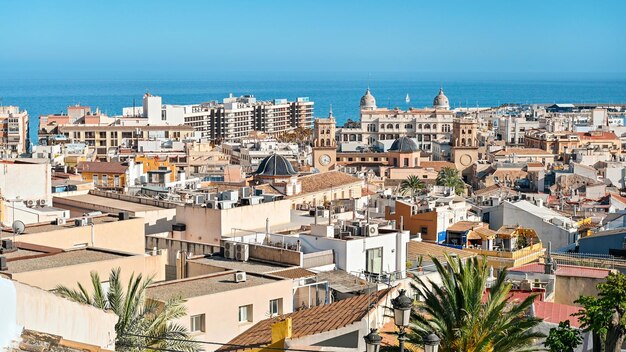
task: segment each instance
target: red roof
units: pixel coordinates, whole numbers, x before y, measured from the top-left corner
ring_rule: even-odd
[[[612,270],[607,269],[568,265],[558,265],[557,268],[556,275],[561,276],[581,277],[588,278],[595,278],[599,279],[606,278]],[[514,272],[539,273],[544,273],[544,265],[540,263],[532,263],[509,269],[509,271]]]
[[[562,321],[569,320],[571,326],[576,327],[580,327],[580,323],[578,317],[573,317],[572,314],[577,313],[580,309],[580,307],[573,306],[567,305],[550,302],[538,301],[534,301],[535,311],[535,316],[544,320],[544,322],[552,323],[557,324]]]
[[[606,131],[593,131],[591,132],[579,132],[577,133],[579,136],[581,140],[599,140],[618,139],[614,132]]]

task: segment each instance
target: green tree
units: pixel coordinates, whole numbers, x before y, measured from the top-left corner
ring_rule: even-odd
[[[453,168],[449,167],[445,167],[440,170],[437,176],[436,180],[436,184],[440,186],[452,187],[457,195],[459,195],[463,193],[465,189],[465,184],[461,178],[459,171]]]
[[[199,344],[193,341],[186,328],[173,322],[172,320],[186,316],[186,309],[181,298],[173,298],[164,303],[145,299],[145,290],[152,281],[151,277],[144,280],[141,274],[131,275],[125,291],[120,278],[120,268],[112,270],[109,276],[109,287],[106,293],[103,289],[99,275],[95,272],[91,272],[91,293],[82,284],[78,283],[78,290],[62,286],[57,286],[54,291],[59,295],[79,303],[88,304],[100,309],[113,311],[118,317],[118,321],[115,326],[117,336],[116,351],[146,351],[169,349],[193,352],[200,350]],[[141,337],[136,335],[148,336]]]
[[[406,179],[402,181],[400,185],[400,190],[399,188],[401,194],[405,195],[408,193],[410,193],[412,197],[421,192],[426,188],[424,182],[414,175],[409,175]]]
[[[539,350],[532,347],[536,339],[546,336],[533,330],[542,320],[527,315],[534,300],[534,295],[528,297],[519,304],[509,304],[508,299],[512,283],[506,282],[506,270],[502,270],[487,292],[485,292],[489,271],[485,258],[471,258],[464,262],[459,258],[453,259],[447,255],[447,265],[442,263],[436,258],[432,258],[441,279],[441,283],[428,279],[417,278],[414,286],[424,299],[412,313],[409,340],[418,345],[423,337],[432,332],[438,335],[441,340],[440,352],[498,352],[502,351],[513,352]]]
[[[549,335],[543,345],[551,352],[573,352],[576,347],[581,344],[583,340],[579,329],[570,327],[570,321],[567,320],[559,323],[558,327],[550,329]]]
[[[597,335],[604,339],[605,352],[616,352],[620,351],[626,335],[626,275],[619,273],[610,273],[605,282],[597,285],[598,291],[598,297],[582,296],[576,302],[584,307],[574,315],[579,317],[583,328],[594,333],[594,350],[598,351],[596,348]]]

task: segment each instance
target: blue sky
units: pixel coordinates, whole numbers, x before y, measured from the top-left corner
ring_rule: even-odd
[[[108,1],[17,1],[0,0],[0,77],[17,77],[91,74],[96,75],[129,77],[142,74],[189,75],[231,72],[371,72],[500,73],[573,72],[595,74],[626,73],[626,0],[593,1],[383,1],[345,0],[285,1],[160,1],[156,0]]]

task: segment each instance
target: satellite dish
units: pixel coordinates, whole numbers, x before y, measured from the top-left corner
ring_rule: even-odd
[[[25,225],[22,221],[18,220],[15,220],[12,224],[12,229],[14,234],[18,235],[22,234],[25,230]]]

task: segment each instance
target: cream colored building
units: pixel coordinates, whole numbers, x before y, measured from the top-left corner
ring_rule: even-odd
[[[147,254],[134,254],[90,247],[64,251],[53,248],[41,248],[30,246],[28,250],[20,248],[16,251],[3,254],[7,257],[7,268],[0,271],[0,275],[20,282],[47,290],[51,290],[60,285],[77,288],[78,282],[85,287],[91,287],[90,273],[95,272],[99,274],[102,283],[106,283],[112,269],[121,268],[122,282],[127,282],[132,274],[136,275],[141,274],[145,277],[153,277],[153,281],[160,281],[165,279],[165,266],[167,258],[165,251]]]
[[[28,138],[28,126],[29,116],[27,111],[21,110],[16,106],[0,106],[0,154],[3,157],[16,157],[27,152]]]
[[[0,302],[2,302],[2,319],[0,319],[0,348],[6,347],[6,343],[19,336],[23,329],[33,330],[44,333],[62,336],[66,340],[87,344],[114,351],[116,334],[115,328],[118,318],[114,313],[102,310],[89,305],[74,302],[42,289],[4,278],[0,278]]]
[[[15,238],[17,245],[21,243],[65,249],[89,246],[112,250],[138,254],[145,252],[144,225],[144,218],[132,218],[120,221],[118,216],[110,215],[103,215],[91,218],[91,223],[83,226],[77,226],[74,219],[68,219],[65,224],[42,223],[27,225],[24,232]],[[14,238],[11,229],[1,231],[2,238]]]
[[[376,141],[394,140],[402,136],[416,138],[418,146],[421,150],[432,151],[432,141],[449,137],[451,133],[454,112],[449,110],[449,102],[442,89],[434,99],[432,108],[417,109],[411,108],[407,110],[380,108],[376,105],[376,100],[368,88],[360,103],[361,109],[359,127],[344,127],[337,130],[338,142],[360,142],[365,145],[373,145]]]
[[[147,298],[163,302],[175,296],[182,296],[186,301],[187,315],[175,321],[190,330],[192,336],[199,340],[225,343],[248,329],[258,322],[272,317],[293,312],[292,293],[292,280],[262,274],[244,273],[246,279],[235,281],[236,270],[222,272],[155,284],[149,287],[146,294]],[[203,345],[206,351],[213,351],[220,347],[219,345]]]

